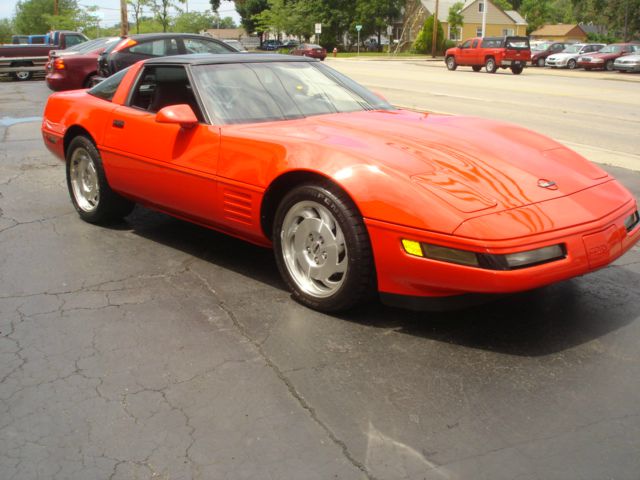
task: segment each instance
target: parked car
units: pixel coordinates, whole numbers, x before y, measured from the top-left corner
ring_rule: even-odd
[[[106,37],[94,40],[80,46],[72,51],[54,51],[50,53],[50,58],[46,68],[46,74],[45,79],[48,87],[52,90],[56,91],[86,88],[92,86],[94,78],[97,76],[97,61],[98,57],[105,49],[122,39],[119,37]]]
[[[592,44],[574,44],[567,47],[562,52],[551,55],[546,58],[546,66],[554,68],[562,68],[575,69],[577,66],[577,61],[580,56],[585,54],[597,52],[607,45],[604,44],[590,43]]]
[[[296,47],[291,50],[290,54],[320,59],[320,60],[324,61],[327,55],[326,49],[316,44],[303,43]]]
[[[617,58],[630,54],[640,49],[640,45],[631,43],[619,43],[607,45],[596,53],[578,57],[578,66],[585,68],[585,70],[600,69],[610,71],[614,71],[614,63]]]
[[[622,72],[640,72],[640,54],[631,54],[629,55],[621,56],[614,61],[614,68]],[[635,50],[640,52],[640,47]]]
[[[544,67],[546,62],[546,58],[551,55],[557,53],[561,52],[571,44],[564,42],[549,42],[545,43],[539,44],[535,47],[531,49],[531,65],[539,67]]]
[[[98,76],[96,81],[109,76],[139,61],[157,57],[169,56],[194,53],[238,53],[236,49],[220,40],[207,36],[194,34],[172,33],[154,33],[150,34],[138,34],[125,37],[119,42],[111,46],[99,55],[97,63]]]
[[[527,290],[588,273],[610,264],[640,240],[640,222],[635,197],[607,173],[558,142],[518,126],[486,119],[398,110],[374,94],[317,60],[287,55],[233,54],[164,57],[139,62],[90,89],[51,94],[44,110],[41,134],[46,147],[65,163],[70,199],[83,221],[102,224],[127,215],[136,202],[274,250],[278,268],[297,301],[320,311],[341,311],[364,302],[378,292],[385,303],[421,308],[466,293],[505,293]]]
[[[247,52],[247,50],[242,44],[240,41],[232,39],[224,39],[223,42],[233,47],[236,51],[241,52]]]
[[[521,74],[531,55],[528,37],[506,36],[508,37],[489,37],[468,39],[463,43],[456,47],[448,49],[445,54],[445,62],[449,70],[456,70],[458,66],[471,66],[474,71],[478,72],[484,66],[488,73],[495,73],[498,68],[510,68],[513,74]]]
[[[50,51],[56,49],[65,49],[89,40],[84,34],[78,32],[62,31],[52,31],[47,36],[50,43],[38,45],[25,45],[21,44],[0,46],[0,61],[2,65],[6,65],[12,68],[19,67],[29,67],[29,70],[19,71],[12,72],[12,75],[15,79],[23,81],[31,79],[33,75],[34,70],[44,69],[44,58],[40,64],[36,59],[42,57],[47,57]]]
[[[276,51],[283,47],[284,44],[281,41],[277,40],[267,40],[262,43],[262,45],[258,47],[260,50],[271,51]]]
[[[290,39],[283,43],[282,47],[281,48],[289,49],[293,49],[299,46],[300,44],[300,42],[296,40],[292,39]]]

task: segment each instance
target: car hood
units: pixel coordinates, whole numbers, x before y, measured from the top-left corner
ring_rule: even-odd
[[[551,55],[547,58],[557,60],[574,57],[576,57],[580,55],[582,55],[578,53],[559,53]]]
[[[640,55],[636,54],[632,55],[625,55],[618,58],[617,60],[623,61],[640,61]]]
[[[255,138],[255,134],[287,146],[289,157],[308,157],[307,165],[323,166],[324,172],[338,179],[343,178],[345,170],[358,171],[357,167],[364,166],[364,170],[373,167],[389,179],[387,186],[395,185],[399,194],[406,195],[408,190],[424,194],[461,219],[512,209],[569,195],[609,180],[608,174],[579,155],[549,138],[517,126],[473,117],[444,116],[398,110],[336,114],[311,117],[300,121],[247,125],[241,129]],[[300,147],[291,145],[292,138]],[[289,162],[302,165],[297,159]]]

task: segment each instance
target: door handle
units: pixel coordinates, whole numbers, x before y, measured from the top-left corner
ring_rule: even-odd
[[[113,127],[118,128],[124,128],[125,123],[124,120],[113,120],[112,125]]]

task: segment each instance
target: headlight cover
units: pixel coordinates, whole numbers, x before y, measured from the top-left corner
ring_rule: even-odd
[[[514,270],[529,267],[562,259],[566,257],[566,248],[562,243],[531,250],[502,255],[498,254],[488,254],[458,249],[411,240],[402,239],[403,250],[410,255],[444,262],[490,270]]]

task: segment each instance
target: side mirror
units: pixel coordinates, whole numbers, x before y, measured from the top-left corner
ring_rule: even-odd
[[[156,113],[156,122],[161,123],[179,124],[183,128],[188,129],[192,128],[198,124],[198,120],[191,107],[186,104],[179,104],[175,105],[171,105],[163,108]]]

